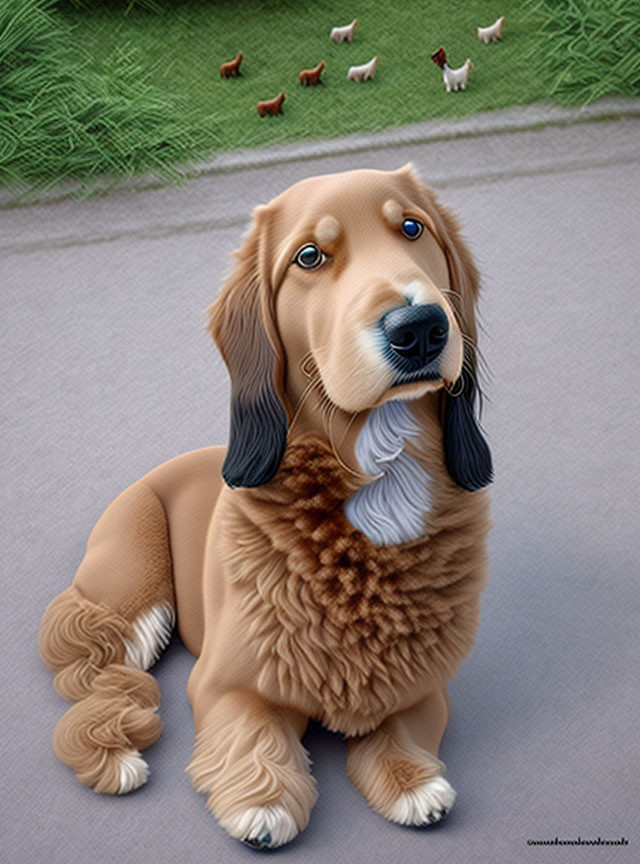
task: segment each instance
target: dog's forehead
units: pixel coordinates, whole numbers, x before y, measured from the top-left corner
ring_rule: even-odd
[[[371,170],[358,170],[341,173],[308,178],[293,185],[274,200],[271,204],[278,209],[287,222],[295,220],[321,218],[326,215],[331,215],[348,220],[357,214],[361,219],[367,212],[380,218],[385,202],[391,198],[410,198],[413,185],[411,176],[407,171],[391,172]]]

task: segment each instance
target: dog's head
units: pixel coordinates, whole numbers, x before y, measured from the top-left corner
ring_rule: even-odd
[[[476,383],[476,331],[474,311],[478,288],[478,273],[460,237],[456,222],[408,167],[395,172],[364,170],[303,180],[255,211],[253,225],[237,256],[236,267],[210,311],[210,330],[230,371],[232,386],[231,430],[223,477],[230,486],[257,486],[269,481],[277,471],[285,448],[289,424],[305,385],[304,364],[315,367],[326,401],[347,413],[360,413],[391,399],[417,399],[432,391],[443,390],[443,434],[446,466],[453,480],[467,490],[479,489],[491,480],[491,456],[475,419]]]

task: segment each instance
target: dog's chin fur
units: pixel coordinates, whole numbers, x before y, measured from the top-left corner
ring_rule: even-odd
[[[338,399],[333,399],[330,393],[325,389],[327,398],[331,405],[348,414],[361,413],[375,409],[389,402],[401,402],[418,400],[429,393],[435,392],[444,386],[444,382],[441,380],[412,382],[384,388],[380,394],[372,399],[363,400],[362,404],[356,406],[352,403],[342,405]]]
[[[376,404],[378,406],[390,401],[413,401],[421,398],[431,392],[435,392],[443,387],[444,383],[442,378],[437,379],[413,382],[409,382],[397,385],[386,391]]]

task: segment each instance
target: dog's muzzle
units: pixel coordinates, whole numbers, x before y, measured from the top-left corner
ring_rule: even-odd
[[[449,328],[447,316],[440,306],[433,304],[408,305],[393,308],[383,315],[379,322],[385,341],[385,349],[386,359],[399,374],[398,383],[405,383],[412,380],[432,379],[439,377],[438,360],[447,343]]]

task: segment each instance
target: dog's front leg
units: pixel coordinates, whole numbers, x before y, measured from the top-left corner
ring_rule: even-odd
[[[308,719],[297,712],[272,707],[254,692],[235,690],[218,697],[210,707],[193,706],[196,719],[196,742],[192,760],[187,769],[197,790],[207,795],[207,806],[230,835],[256,847],[275,847],[290,842],[308,823],[311,810],[317,796],[315,782],[310,773],[308,757],[300,741]]]
[[[437,758],[438,748],[449,717],[449,700],[444,686],[411,708],[389,717],[374,731],[362,737],[349,739],[348,744],[347,772],[351,781],[364,797],[373,809],[392,821],[406,825],[418,826],[437,823],[448,813],[455,799],[455,791],[443,776],[444,766]]]

